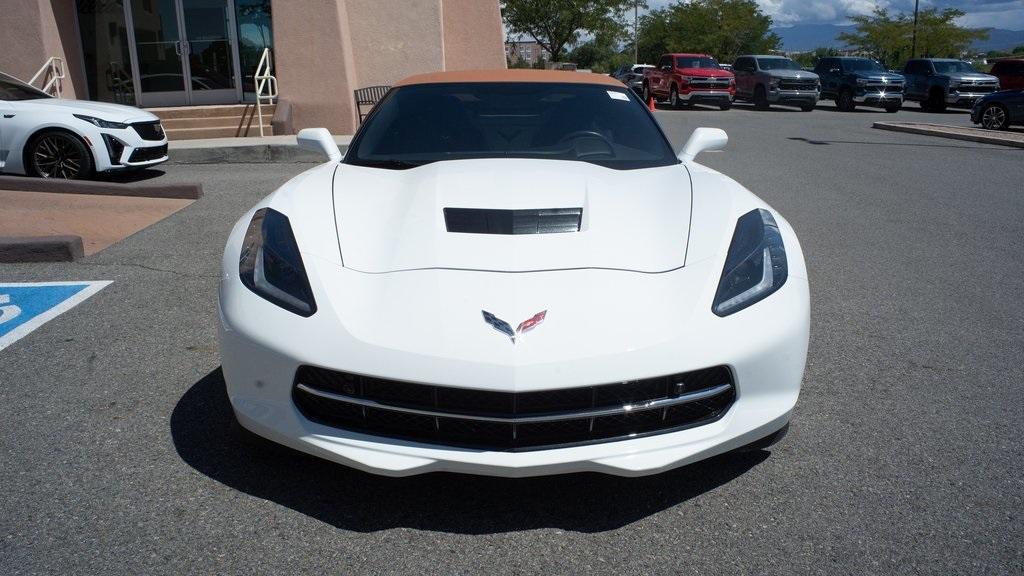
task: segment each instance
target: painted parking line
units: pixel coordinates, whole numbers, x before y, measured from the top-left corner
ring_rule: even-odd
[[[0,351],[49,321],[76,306],[112,282],[108,281],[78,281],[74,282],[6,283],[0,283]]]

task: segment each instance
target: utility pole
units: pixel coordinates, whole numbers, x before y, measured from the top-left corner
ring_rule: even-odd
[[[919,0],[915,0],[914,19],[913,31],[912,38],[912,49],[911,58],[916,58],[917,52],[917,38],[918,16]]]
[[[639,0],[635,0],[634,7],[634,64],[639,64],[638,57],[638,6]]]

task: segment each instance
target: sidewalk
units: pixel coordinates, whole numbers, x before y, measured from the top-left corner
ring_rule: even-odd
[[[929,123],[903,122],[873,122],[873,128],[878,129],[933,136],[983,143],[1024,148],[1024,133],[1016,130],[1005,131],[987,130],[980,128]]]
[[[235,163],[256,163],[273,162],[277,163],[298,162],[319,163],[325,160],[321,154],[299,148],[294,135],[203,139],[172,141],[168,143],[169,162],[184,164]],[[352,135],[338,135],[333,137],[343,154],[346,151]]]

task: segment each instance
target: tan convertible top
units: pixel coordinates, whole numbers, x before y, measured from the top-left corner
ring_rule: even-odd
[[[622,89],[626,88],[620,81],[602,74],[566,71],[522,69],[500,70],[475,70],[438,72],[416,75],[405,78],[398,82],[395,86],[404,86],[422,84],[484,82],[495,82],[568,83],[603,85]]]

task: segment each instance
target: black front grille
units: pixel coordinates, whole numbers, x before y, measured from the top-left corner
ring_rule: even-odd
[[[876,84],[868,84],[865,88],[866,92],[873,93],[879,93],[883,92],[887,94],[899,94],[903,92],[903,84],[886,84],[878,83]]]
[[[129,162],[143,162],[162,158],[167,155],[167,151],[168,147],[165,143],[164,145],[154,147],[138,148],[133,151],[129,158]]]
[[[957,88],[951,89],[951,91],[958,91],[962,93],[990,93],[996,91],[997,85],[991,84],[980,84],[978,85],[962,84]]]
[[[159,121],[153,122],[141,122],[131,124],[132,128],[136,131],[141,138],[145,140],[156,141],[164,140],[164,131]]]
[[[679,430],[713,422],[726,413],[736,397],[731,371],[723,366],[667,376],[603,385],[518,393],[489,391],[410,383],[304,366],[296,372],[292,399],[306,418],[328,426],[375,435],[413,440],[428,443],[507,451],[522,451],[615,440]]]
[[[781,80],[779,83],[779,90],[817,90],[817,81],[813,80]]]

